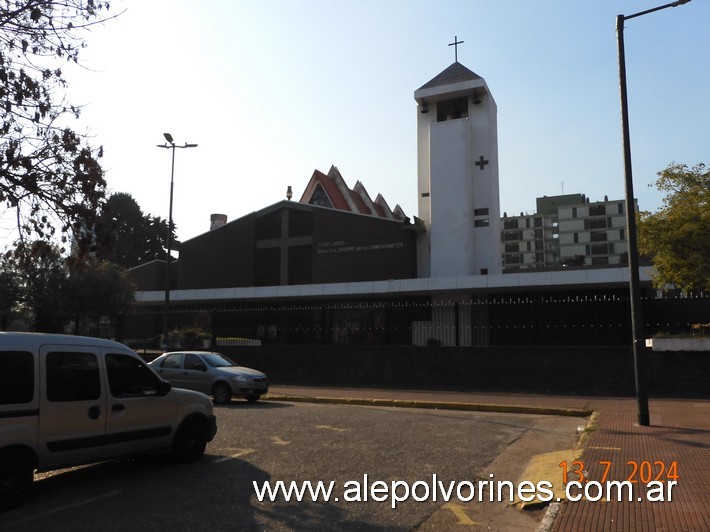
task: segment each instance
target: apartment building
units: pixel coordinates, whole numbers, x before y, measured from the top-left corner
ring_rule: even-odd
[[[507,272],[524,270],[578,266],[600,266],[625,264],[627,259],[625,200],[609,200],[606,196],[603,201],[591,202],[583,193],[536,198],[537,213],[510,217],[506,215],[502,218],[503,269]]]

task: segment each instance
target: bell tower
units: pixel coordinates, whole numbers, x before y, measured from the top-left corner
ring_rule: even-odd
[[[484,79],[457,61],[413,93],[417,103],[418,213],[426,228],[426,232],[421,233],[418,249],[418,269],[420,277],[444,277],[495,274],[502,274],[497,135],[497,106]]]

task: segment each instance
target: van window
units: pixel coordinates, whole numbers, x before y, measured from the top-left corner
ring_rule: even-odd
[[[34,362],[32,354],[28,352],[18,351],[0,351],[0,404],[17,404],[28,403],[32,401],[34,394]]]
[[[97,356],[91,353],[67,352],[49,352],[46,358],[47,396],[49,401],[55,402],[95,400],[101,396],[100,377]]]
[[[159,379],[143,362],[131,356],[119,354],[107,354],[106,359],[107,371],[110,389],[112,396],[119,398],[132,397],[140,397],[158,394]]]

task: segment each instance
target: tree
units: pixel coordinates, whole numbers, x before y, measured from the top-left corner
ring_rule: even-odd
[[[135,288],[127,273],[115,264],[104,260],[95,259],[84,262],[74,261],[70,264],[66,295],[67,305],[67,317],[74,319],[74,333],[79,334],[82,321],[88,321],[94,332],[99,330],[98,323],[102,317],[115,318],[118,314],[127,310],[133,302]]]
[[[157,258],[161,259],[165,258],[167,246],[166,241],[168,225],[166,221],[160,218],[144,214],[135,200],[129,193],[117,193],[110,196],[103,207],[96,226],[96,256],[101,259],[108,260],[124,268],[130,268]],[[173,226],[173,240],[175,235]]]
[[[660,173],[655,184],[656,188],[666,193],[662,206],[657,213],[642,212],[639,219],[638,230],[638,245],[640,253],[651,256],[656,270],[654,285],[661,288],[672,285],[686,293],[696,290],[710,290],[710,173],[703,164],[698,164],[691,168],[684,164],[673,163]]]
[[[68,62],[77,62],[80,50],[86,45],[80,35],[93,25],[103,21],[101,13],[109,9],[108,2],[97,0],[5,0],[0,6],[0,208],[13,212],[19,239],[60,239],[65,243],[70,236],[82,247],[85,243],[86,232],[77,229],[93,226],[93,218],[104,197],[106,183],[98,160],[102,154],[102,149],[94,150],[85,142],[85,138],[67,126],[70,118],[78,118],[80,109],[65,100],[66,81],[61,68]]]
[[[6,330],[9,318],[18,305],[20,294],[20,288],[12,259],[12,255],[9,253],[0,257],[0,330]]]
[[[39,240],[29,244],[19,246],[14,255],[14,266],[19,285],[20,294],[19,301],[22,312],[31,330],[42,332],[63,332],[63,327],[66,322],[66,292],[69,273],[66,260],[63,256],[61,248],[53,244]]]
[[[20,246],[12,253],[7,254],[0,269],[0,280],[6,275],[16,282],[9,294],[10,310],[15,310],[24,317],[30,330],[45,332],[65,332],[70,321],[74,320],[76,334],[82,324],[89,323],[92,334],[96,334],[98,321],[105,316],[113,319],[133,303],[135,287],[126,272],[113,263],[85,256],[80,260],[75,256],[65,256],[59,246],[38,239],[30,244]],[[6,288],[0,287],[0,305]]]

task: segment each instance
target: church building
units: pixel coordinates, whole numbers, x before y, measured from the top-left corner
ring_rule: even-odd
[[[414,92],[417,117],[418,214],[409,216],[396,203],[393,209],[379,193],[374,199],[359,180],[351,188],[334,165],[326,174],[315,170],[298,201],[285,200],[228,222],[225,215],[213,215],[211,230],[180,244],[179,259],[171,265],[171,326],[199,325],[212,331],[213,338],[242,337],[268,342],[471,345],[570,344],[628,344],[628,271],[624,268],[571,269],[567,271],[519,271],[504,274],[498,168],[497,107],[491,91],[483,78],[456,61]],[[134,309],[125,319],[124,337],[136,341],[158,336],[162,329],[165,276],[165,262],[157,260],[130,270],[138,287]],[[579,301],[595,300],[605,301],[604,312],[598,306],[586,313],[579,311]],[[650,289],[649,269],[641,269],[645,289]],[[616,301],[613,311],[607,302]]]
[[[501,274],[500,220],[497,136],[497,107],[485,80],[459,63],[455,63],[414,92],[419,111],[417,127],[419,214],[426,228],[420,239],[419,254],[419,270],[422,277],[440,277],[495,274]]]

